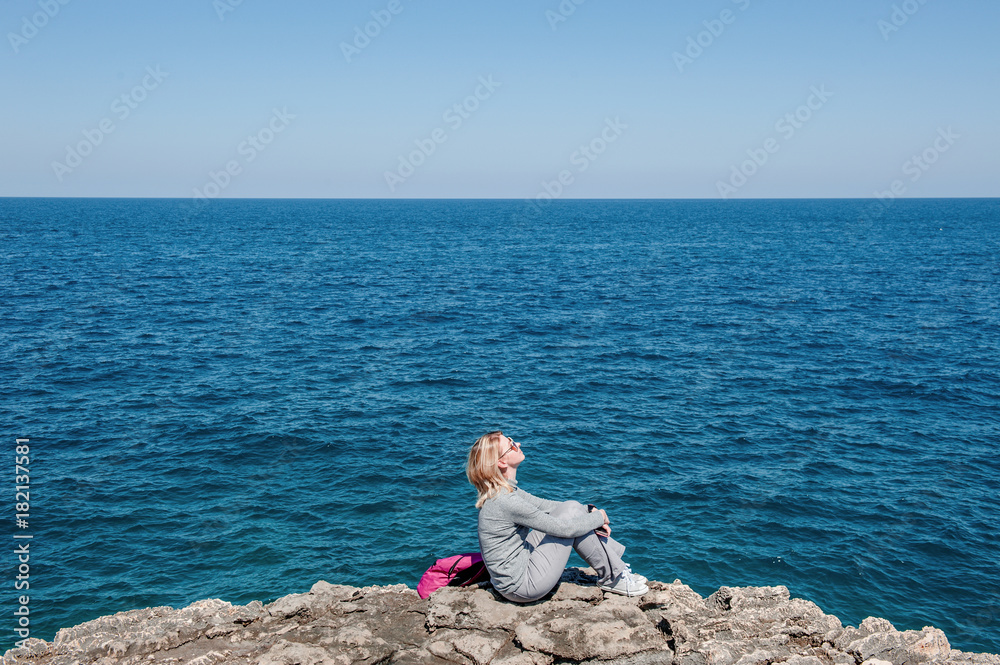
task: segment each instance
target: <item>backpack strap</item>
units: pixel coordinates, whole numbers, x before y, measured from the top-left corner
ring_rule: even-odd
[[[448,576],[449,580],[453,577],[455,569],[462,560],[463,556],[459,556],[455,561],[450,568],[448,572]]]
[[[448,586],[458,586],[463,587],[487,581],[490,579],[488,571],[484,563],[479,562],[461,571],[449,582]]]

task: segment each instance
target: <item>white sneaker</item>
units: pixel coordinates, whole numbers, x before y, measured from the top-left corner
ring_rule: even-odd
[[[649,581],[646,577],[639,574],[635,573],[631,570],[630,564],[625,564],[626,569],[631,575],[633,580],[639,585],[645,585]]]
[[[648,592],[649,590],[644,581],[640,584],[627,568],[621,572],[619,576],[610,582],[598,585],[602,591],[624,595],[629,597],[640,596]]]

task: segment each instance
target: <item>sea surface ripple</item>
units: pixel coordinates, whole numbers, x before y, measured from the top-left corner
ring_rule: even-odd
[[[476,549],[474,495],[463,474],[466,451],[476,436],[499,427],[525,445],[520,485],[540,497],[588,500],[607,509],[634,569],[653,579],[682,581],[707,594],[723,585],[782,585],[849,623],[881,615],[903,630],[935,624],[963,650],[1000,652],[1000,202],[993,200],[903,200],[886,207],[867,201],[559,201],[538,212],[520,201],[216,201],[192,214],[190,202],[176,200],[0,199],[2,420],[12,455],[15,436],[31,438],[31,635],[50,639],[57,629],[117,611],[219,597],[239,604],[305,590],[318,579],[354,585],[415,582],[434,558]],[[17,593],[9,587],[0,601],[11,617]],[[4,564],[12,581],[16,562],[9,553]],[[15,638],[0,625],[4,648]]]

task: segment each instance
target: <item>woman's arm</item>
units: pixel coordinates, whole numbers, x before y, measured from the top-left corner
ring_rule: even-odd
[[[543,512],[550,513],[561,505],[560,502],[543,499],[530,494],[519,489],[518,493],[523,495],[523,498],[542,510]],[[604,522],[602,526],[597,529],[598,534],[606,536],[610,535],[610,529],[609,520],[605,511],[589,504],[591,511],[598,510],[604,517]]]
[[[500,497],[500,502],[509,519],[516,524],[528,527],[556,537],[565,538],[575,538],[600,527],[605,523],[606,517],[604,511],[595,511],[591,513],[582,513],[577,516],[566,518],[555,518],[528,500],[522,490]],[[557,506],[559,502],[547,502]]]
[[[560,502],[544,499],[533,495],[523,490],[518,489],[518,494],[521,494],[523,499],[545,512],[549,513],[559,506]]]

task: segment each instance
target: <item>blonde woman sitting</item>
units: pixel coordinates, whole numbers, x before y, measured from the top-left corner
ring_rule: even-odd
[[[559,502],[538,498],[519,488],[516,479],[517,469],[525,457],[520,445],[498,430],[480,437],[470,449],[466,474],[478,493],[478,534],[481,552],[495,590],[512,602],[525,603],[540,599],[550,592],[560,579],[573,549],[597,572],[599,587],[604,591],[630,596],[638,596],[647,593],[646,578],[632,573],[629,566],[620,559],[626,547],[610,537],[610,522],[605,511],[573,501]]]

